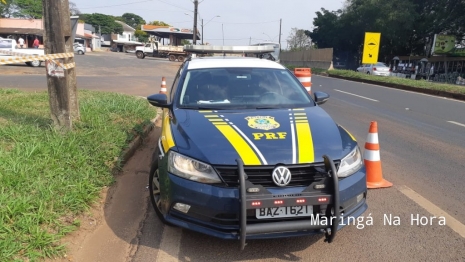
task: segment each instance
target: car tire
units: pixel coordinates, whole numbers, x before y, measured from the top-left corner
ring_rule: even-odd
[[[78,53],[79,55],[83,55],[85,53],[81,50],[79,50]]]
[[[34,67],[40,67],[42,62],[38,60],[36,60],[29,62],[29,64],[27,65]]]
[[[170,226],[174,226],[174,225],[166,221],[166,220],[163,214],[160,209],[159,205],[160,205],[159,199],[161,195],[161,193],[159,187],[160,186],[159,181],[158,171],[159,163],[159,157],[160,151],[159,147],[157,147],[154,152],[153,156],[152,157],[152,161],[151,168],[149,174],[149,188],[150,200],[157,216],[163,224]],[[159,191],[156,193],[157,189]],[[155,188],[158,186],[158,189]]]
[[[169,55],[169,61],[176,61],[176,56],[174,55]]]
[[[184,62],[185,59],[184,56],[178,56],[177,58],[179,62]]]
[[[368,75],[370,75],[370,72],[367,72]]]
[[[138,52],[136,52],[136,57],[140,59],[144,59],[145,57],[144,53],[140,51]]]

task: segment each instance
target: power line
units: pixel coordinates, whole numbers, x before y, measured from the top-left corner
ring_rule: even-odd
[[[213,21],[211,21],[215,23],[230,24],[262,24],[269,23],[278,22],[281,20],[272,20],[274,21],[260,22],[253,22],[241,23],[229,22]]]
[[[156,1],[164,3],[172,6],[175,7],[185,10],[189,11],[193,11],[190,9],[186,8],[175,5],[168,2],[167,2],[160,0],[156,0]]]

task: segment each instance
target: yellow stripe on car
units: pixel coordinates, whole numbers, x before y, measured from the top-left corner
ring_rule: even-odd
[[[162,131],[161,138],[164,151],[165,151],[166,154],[170,148],[175,146],[174,140],[172,134],[170,123],[170,120],[169,113],[168,109],[164,109],[166,110],[163,110],[163,116]]]
[[[235,149],[240,156],[243,161],[245,165],[261,165],[261,162],[256,154],[253,150],[241,136],[229,125],[215,125],[217,128],[225,137],[231,144]]]

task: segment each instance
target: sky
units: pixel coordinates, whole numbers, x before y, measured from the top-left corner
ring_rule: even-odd
[[[293,28],[312,30],[313,20],[316,16],[316,12],[323,8],[332,11],[342,8],[344,0],[326,0],[320,1],[308,0],[199,0],[198,11],[198,30],[202,33],[201,20],[203,18],[203,31],[204,41],[212,45],[247,45],[262,42],[279,42],[280,19],[281,21],[281,45],[284,50],[287,46],[287,40]],[[127,13],[133,13],[138,15],[148,22],[157,20],[162,21],[176,27],[193,29],[194,19],[194,0],[188,0],[69,0],[76,4],[81,13],[98,13],[117,16]]]

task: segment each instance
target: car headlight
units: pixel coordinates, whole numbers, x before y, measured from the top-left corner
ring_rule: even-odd
[[[351,175],[360,169],[363,165],[362,155],[358,146],[356,146],[354,150],[353,150],[346,156],[342,159],[338,170],[338,177],[346,177]]]
[[[193,159],[182,155],[178,153],[171,151],[168,158],[168,171],[173,174],[187,179],[203,183],[221,183],[221,180],[214,169],[209,165]]]

